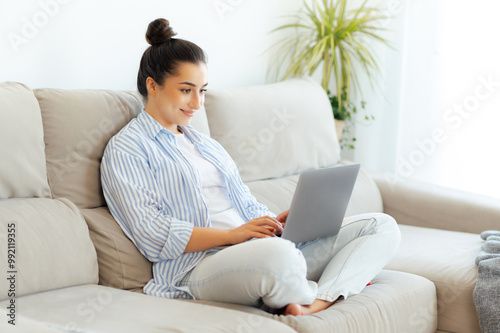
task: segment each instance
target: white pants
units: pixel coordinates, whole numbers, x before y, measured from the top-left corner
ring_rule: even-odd
[[[276,237],[253,240],[232,246],[206,256],[179,284],[187,287],[196,299],[234,303],[256,306],[264,305],[271,308],[281,308],[291,303],[310,304],[316,299],[336,301],[341,295],[344,299],[360,292],[380,271],[394,255],[400,242],[399,228],[393,218],[384,213],[356,215],[346,218],[338,235],[296,245],[289,241]]]

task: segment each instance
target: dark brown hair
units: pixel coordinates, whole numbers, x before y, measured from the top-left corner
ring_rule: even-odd
[[[206,63],[207,61],[205,53],[200,47],[193,43],[183,39],[171,38],[176,34],[170,26],[169,21],[163,18],[159,18],[151,22],[148,26],[146,34],[146,40],[151,46],[146,49],[141,59],[137,82],[137,86],[140,93],[146,101],[148,95],[146,81],[148,77],[152,77],[157,84],[162,85],[167,77],[176,74],[179,65],[184,62],[195,63]]]

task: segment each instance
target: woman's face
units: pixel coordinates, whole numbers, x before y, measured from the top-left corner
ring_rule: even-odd
[[[148,78],[147,82],[148,92],[148,99],[145,108],[146,111],[162,125],[173,133],[179,133],[177,126],[185,126],[189,125],[192,118],[197,110],[200,109],[204,102],[204,95],[207,84],[207,68],[205,63],[192,63],[184,62],[179,65],[176,75],[166,78],[163,85],[159,86],[152,78]]]

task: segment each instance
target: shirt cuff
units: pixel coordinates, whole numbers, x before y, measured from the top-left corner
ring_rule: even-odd
[[[164,260],[175,259],[183,254],[192,234],[194,226],[193,224],[188,222],[179,220],[172,218],[170,225],[166,242],[160,254],[160,259]]]

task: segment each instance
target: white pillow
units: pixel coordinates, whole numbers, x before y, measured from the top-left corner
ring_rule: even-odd
[[[42,121],[38,103],[31,89],[21,83],[11,82],[0,83],[0,154],[2,161],[0,165],[0,199],[32,197],[50,197],[50,191],[47,180]]]
[[[235,161],[245,182],[262,179],[281,177],[298,173],[305,170],[332,166],[340,160],[340,149],[338,144],[332,111],[327,95],[319,84],[309,78],[296,78],[274,84],[219,90],[211,90],[207,92],[205,104],[211,135],[225,148]]]

